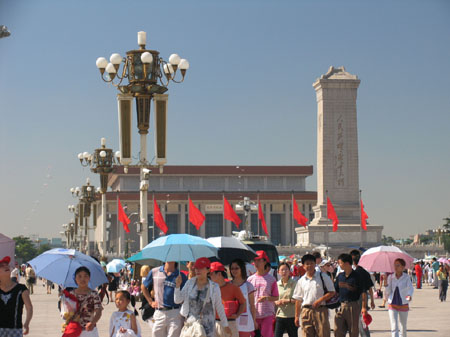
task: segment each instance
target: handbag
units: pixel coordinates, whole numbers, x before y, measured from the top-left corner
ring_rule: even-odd
[[[339,307],[340,307],[341,304],[339,298],[339,294],[336,292],[334,296],[330,299],[326,301],[325,306],[330,309],[335,309]],[[327,289],[322,276],[322,272],[319,273],[323,285],[324,293],[325,294],[327,294],[329,291]]]
[[[209,284],[207,292],[200,315],[201,319],[197,319],[193,316],[190,316],[185,322],[180,334],[180,337],[206,337],[206,333],[204,328],[202,324],[201,325],[201,320],[203,317],[203,312],[209,297],[211,284],[210,286]]]

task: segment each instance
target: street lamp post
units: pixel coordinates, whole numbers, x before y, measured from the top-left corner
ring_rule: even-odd
[[[236,206],[236,210],[243,210],[244,212],[244,223],[245,221],[244,228],[247,236],[249,237],[251,232],[251,211],[256,209],[257,205],[254,201],[251,201],[249,197],[244,197],[242,202],[241,200]]]
[[[78,158],[83,167],[89,166],[91,171],[100,175],[100,186],[99,191],[101,195],[102,214],[100,232],[101,241],[98,247],[101,255],[106,256],[106,220],[107,215],[106,202],[106,197],[108,178],[109,174],[113,171],[113,166],[120,157],[119,150],[114,154],[112,149],[106,148],[106,139],[101,137],[101,147],[94,150],[93,154],[86,152],[79,153]]]
[[[120,91],[117,96],[118,104],[120,147],[120,163],[125,166],[123,171],[128,172],[128,166],[132,163],[131,128],[132,102],[134,97],[136,102],[137,124],[140,136],[140,150],[139,154],[140,180],[140,246],[141,250],[148,242],[148,213],[147,209],[148,175],[144,170],[149,168],[150,164],[147,160],[147,136],[150,123],[150,111],[151,103],[153,99],[155,111],[155,160],[161,172],[166,161],[166,129],[168,96],[166,93],[168,84],[171,82],[182,83],[190,63],[186,59],[182,59],[176,54],[172,54],[167,62],[160,58],[158,51],[146,49],[146,32],[140,31],[138,35],[138,41],[139,49],[127,51],[124,58],[119,54],[115,53],[111,55],[109,63],[104,57],[97,58],[96,65],[100,72],[102,80],[111,83]]]
[[[91,214],[91,207],[92,203],[95,199],[95,188],[90,183],[90,179],[87,177],[86,184],[81,187],[71,188],[72,195],[79,198],[78,208],[78,212],[80,235],[80,250],[89,255],[89,218]],[[80,230],[84,227],[84,241],[83,238],[83,234]],[[83,240],[85,245],[83,246]],[[82,225],[84,221],[84,226]],[[70,205],[69,208],[70,211]]]

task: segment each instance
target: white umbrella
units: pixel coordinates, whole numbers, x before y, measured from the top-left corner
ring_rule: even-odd
[[[411,264],[414,260],[414,258],[399,248],[395,246],[377,246],[369,249],[363,253],[359,262],[359,265],[363,267],[367,270],[373,272],[385,272],[394,273],[394,262],[398,257],[404,260],[406,264],[406,268],[409,268]]]
[[[249,262],[257,256],[256,252],[251,248],[247,245],[238,239],[234,237],[218,236],[220,237],[213,237],[206,239],[209,243],[218,248],[218,258],[224,265],[228,265],[235,259],[241,259],[245,262]]]

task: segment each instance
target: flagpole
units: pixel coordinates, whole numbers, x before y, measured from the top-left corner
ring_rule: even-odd
[[[153,207],[152,224],[153,228],[152,241],[156,240],[155,239],[155,223],[154,219],[155,213],[155,197],[154,190],[152,194],[153,202]]]
[[[261,226],[259,216],[259,206],[260,202],[259,197],[259,193],[257,194],[258,210],[258,219],[257,217],[258,221],[258,236],[260,236],[260,228]]]
[[[359,190],[359,196],[360,212],[359,211],[360,219],[360,233],[361,239],[360,237],[361,241],[360,248],[363,247],[363,243],[362,228],[362,207],[361,198],[362,190]]]
[[[223,212],[222,210],[223,215],[222,213],[223,219],[223,229],[222,231],[224,236],[226,236],[226,224],[224,214],[224,208],[225,210],[224,203],[224,191],[222,194],[222,204]]]
[[[192,234],[190,232],[190,203],[189,205],[190,198],[190,194],[188,190],[188,200],[187,204],[188,208],[188,214],[187,229],[188,234]]]
[[[295,232],[294,227],[295,229],[294,218],[294,193],[292,190],[291,207],[291,234],[292,232],[294,236],[292,237],[295,237]]]
[[[327,215],[326,230],[326,254],[328,258],[328,245],[329,237],[328,239],[329,233],[329,223],[330,219],[328,219],[328,190],[326,190],[327,208],[326,206],[327,211]]]

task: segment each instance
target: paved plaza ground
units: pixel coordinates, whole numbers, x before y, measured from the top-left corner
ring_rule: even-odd
[[[442,303],[438,300],[438,291],[425,284],[424,289],[416,290],[412,301],[408,319],[408,337],[424,337],[428,336],[439,337],[446,337],[450,336],[450,300]],[[34,292],[36,293],[31,296],[34,308],[34,316],[30,326],[30,337],[44,337],[61,336],[61,326],[62,322],[57,309],[57,292],[53,291],[52,295],[47,295],[45,289],[39,280]],[[371,312],[373,321],[370,327],[373,336],[390,336],[390,327],[387,309],[380,309],[381,300],[376,300],[377,308]],[[114,302],[104,306],[103,314],[98,326],[100,337],[107,337],[109,321],[112,312],[116,310]],[[143,333],[142,337],[151,336],[150,328],[146,324],[140,321]],[[136,306],[140,306],[139,302]]]

